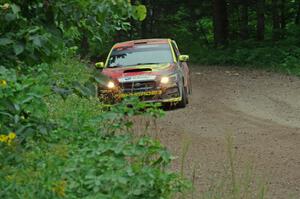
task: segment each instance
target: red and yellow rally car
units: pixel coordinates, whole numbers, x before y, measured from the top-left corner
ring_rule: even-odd
[[[175,103],[181,107],[185,107],[188,102],[188,96],[191,92],[190,73],[187,63],[189,59],[189,55],[181,55],[176,43],[176,42],[170,39],[144,39],[124,42],[115,44],[112,48],[105,63],[103,61],[96,64],[97,68],[101,68],[104,75],[111,79],[103,86],[99,90],[99,95],[103,98],[108,98],[114,101],[122,99],[128,96],[137,96],[142,100],[148,102]]]

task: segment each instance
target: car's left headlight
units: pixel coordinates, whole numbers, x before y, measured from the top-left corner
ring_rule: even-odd
[[[115,83],[113,81],[109,81],[107,84],[107,88],[111,89],[115,88]]]
[[[162,77],[160,82],[162,83],[160,84],[165,84],[178,82],[177,81],[178,79],[177,74],[171,74],[173,75],[164,76]]]

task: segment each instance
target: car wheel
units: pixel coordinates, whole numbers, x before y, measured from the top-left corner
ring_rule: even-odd
[[[186,93],[185,91],[186,95],[186,101],[187,103],[185,104],[189,104],[189,93],[187,88],[185,88]]]
[[[189,78],[189,82],[188,89],[189,87],[188,91],[189,89],[189,95],[193,94],[192,93],[192,87],[193,89],[192,84],[191,78]]]
[[[188,103],[187,90],[183,85],[182,87],[181,98],[182,98],[180,102],[178,103],[178,107],[181,108],[187,107],[186,106]]]

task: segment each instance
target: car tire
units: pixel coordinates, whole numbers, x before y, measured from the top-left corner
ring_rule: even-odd
[[[188,96],[187,90],[183,85],[182,87],[181,98],[182,98],[180,102],[178,103],[178,107],[181,108],[185,108],[188,103],[188,98],[187,94]]]
[[[191,78],[189,78],[189,82],[188,89],[189,93],[187,94],[191,95],[192,93],[192,89],[193,91],[192,87],[193,89],[192,84]]]
[[[189,104],[189,93],[187,88],[185,88],[186,92],[186,104]]]

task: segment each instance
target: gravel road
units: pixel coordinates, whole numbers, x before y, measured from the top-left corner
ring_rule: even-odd
[[[256,179],[266,182],[268,189],[268,198],[300,198],[300,78],[258,70],[250,70],[225,67],[216,67],[194,66],[192,70],[193,93],[190,97],[190,103],[187,108],[167,112],[166,117],[158,121],[159,139],[178,157],[174,162],[173,169],[180,170],[183,151],[184,146],[188,146],[188,151],[184,161],[184,173],[189,177],[194,176],[195,186],[198,194],[208,189],[213,179],[217,176],[222,176],[228,158],[226,150],[227,144],[226,137],[231,136],[234,141],[235,160],[237,173],[242,172],[249,165],[255,168],[252,172]]]

